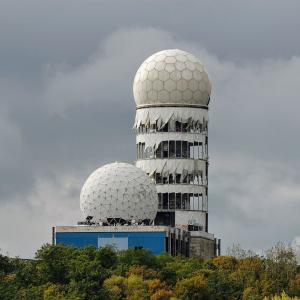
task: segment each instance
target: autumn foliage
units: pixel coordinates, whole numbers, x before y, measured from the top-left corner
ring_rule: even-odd
[[[81,249],[61,245],[55,246],[46,245],[37,251],[35,260],[23,260],[0,255],[0,299],[7,300],[17,299],[70,300],[96,300],[100,299],[111,300],[125,299],[130,300],[194,300],[208,299],[215,300],[229,299],[254,300],[279,300],[300,299],[300,272],[292,249],[279,244],[266,252],[262,257],[249,252],[235,249],[230,255],[216,257],[208,261],[203,261],[197,258],[172,257],[166,254],[155,256],[143,249],[130,249],[126,251],[118,252],[111,248],[96,249],[92,247]]]

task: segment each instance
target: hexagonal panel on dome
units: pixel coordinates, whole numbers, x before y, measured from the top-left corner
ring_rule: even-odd
[[[137,107],[155,106],[163,104],[172,106],[172,104],[186,106],[208,106],[211,90],[211,84],[201,62],[193,55],[185,51],[174,49],[161,51],[154,54],[145,60],[138,70],[134,79],[133,90],[135,100]],[[167,92],[170,96],[167,97]]]
[[[132,165],[125,163],[112,163],[99,168],[91,174],[83,185],[80,196],[80,207],[85,218],[89,217],[93,217],[92,221],[97,222],[106,222],[110,219],[120,219],[126,221],[137,220],[135,221],[148,220],[153,220],[156,214],[158,205],[158,199],[156,187],[144,171]]]

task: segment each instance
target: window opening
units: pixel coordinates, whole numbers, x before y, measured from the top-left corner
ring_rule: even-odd
[[[162,194],[160,193],[158,193],[158,209],[162,209]]]
[[[175,209],[175,193],[170,193],[169,196],[169,209]]]
[[[162,178],[160,173],[156,173],[155,175],[155,179],[157,184],[161,184],[162,182]]]
[[[181,141],[176,141],[176,156],[177,158],[181,158]]]
[[[168,209],[168,193],[163,193],[163,209]]]
[[[168,141],[163,141],[163,158],[168,158]]]
[[[169,174],[169,184],[174,184],[175,183],[174,176],[173,174]]]
[[[175,141],[169,141],[169,156],[170,158],[174,158],[175,156]]]
[[[176,196],[176,209],[182,209],[181,202],[181,193],[177,193]]]

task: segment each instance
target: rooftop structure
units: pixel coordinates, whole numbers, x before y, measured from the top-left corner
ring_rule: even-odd
[[[136,103],[137,108],[151,107],[156,106],[175,106],[184,107],[188,106],[195,107],[207,107],[210,101],[211,85],[208,75],[199,59],[192,54],[178,49],[172,49],[158,52],[149,57],[142,63],[135,76],[133,87],[134,98]]]
[[[80,206],[85,219],[89,219],[90,223],[119,224],[130,224],[135,223],[139,224],[144,223],[148,224],[152,223],[157,213],[158,199],[155,185],[142,170],[130,164],[117,162],[105,165],[95,170],[87,179],[82,188],[80,196]]]

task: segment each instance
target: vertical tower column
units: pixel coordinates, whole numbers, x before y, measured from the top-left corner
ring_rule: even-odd
[[[177,49],[159,51],[144,61],[138,70],[134,80],[133,91],[137,107],[134,127],[136,132],[136,166],[144,170],[156,184],[159,200],[158,211],[155,221],[156,225],[168,225],[180,227],[190,231],[207,231],[208,217],[208,126],[208,105],[210,100],[211,84],[202,64],[193,54]]]
[[[144,170],[156,184],[159,200],[158,209],[158,213],[155,220],[155,224],[160,225],[168,225],[181,227],[187,230],[196,231],[207,231],[208,192],[207,179],[207,166],[208,162],[207,143],[207,129],[208,117],[207,108],[193,107],[151,106],[153,107],[141,108],[137,109],[135,126],[136,132],[136,166]]]

